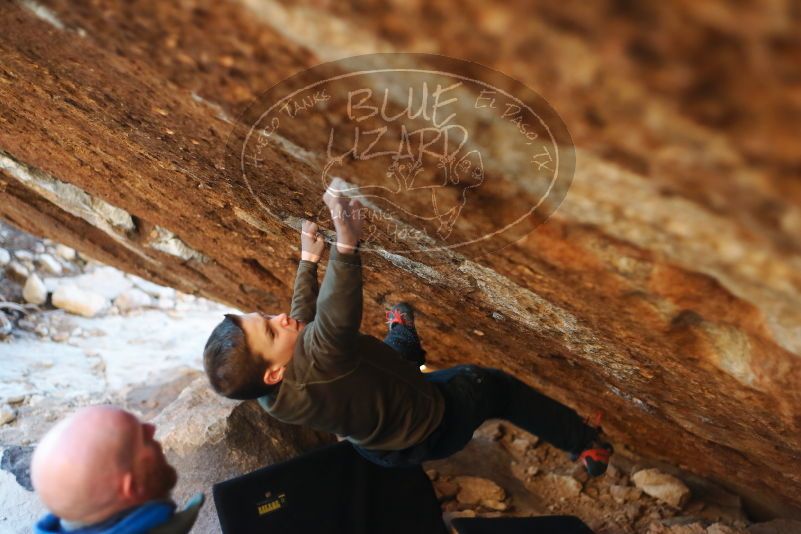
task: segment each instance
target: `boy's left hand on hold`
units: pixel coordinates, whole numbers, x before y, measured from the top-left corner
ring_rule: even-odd
[[[341,178],[334,178],[323,196],[323,200],[330,211],[331,217],[336,230],[337,238],[336,242],[337,250],[342,253],[351,253],[356,250],[362,233],[363,221],[362,204],[356,199],[352,199],[347,196],[346,191],[351,188]]]
[[[322,235],[318,231],[318,227],[316,223],[303,219],[301,231],[301,259],[314,262],[319,261],[325,249],[325,241]]]

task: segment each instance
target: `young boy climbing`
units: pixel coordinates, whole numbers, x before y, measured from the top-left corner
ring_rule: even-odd
[[[362,313],[362,275],[359,241],[361,234],[360,204],[341,193],[343,184],[335,181],[323,197],[336,227],[336,244],[332,244],[327,272],[318,292],[317,265],[326,245],[315,224],[304,220],[301,238],[302,250],[289,314],[269,315],[258,312],[242,315],[227,315],[212,333],[204,349],[204,367],[215,391],[232,399],[258,399],[260,405],[276,419],[332,433],[348,439],[362,456],[381,466],[407,466],[452,455],[469,443],[474,431],[488,418],[504,419],[536,435],[555,446],[580,458],[592,477],[605,472],[612,447],[600,441],[598,427],[587,424],[573,411],[501,370],[467,364],[429,373],[419,372],[425,356],[415,327],[413,310],[407,303],[398,303],[387,314],[388,332],[384,341],[359,332]]]

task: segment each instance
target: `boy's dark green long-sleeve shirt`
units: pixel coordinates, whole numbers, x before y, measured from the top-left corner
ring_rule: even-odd
[[[277,393],[259,398],[260,405],[275,418],[287,423],[302,425],[337,434],[366,449],[383,450],[399,450],[420,443],[440,424],[444,410],[444,399],[436,386],[424,380],[421,372],[392,348],[376,338],[359,332],[362,314],[362,272],[360,255],[339,253],[334,245],[331,250],[326,274],[318,296],[317,263],[301,260],[297,273],[290,316],[307,324],[299,336]]]

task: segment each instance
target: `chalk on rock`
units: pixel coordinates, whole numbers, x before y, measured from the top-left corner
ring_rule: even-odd
[[[38,256],[37,261],[41,268],[47,272],[54,275],[58,275],[62,274],[63,269],[61,264],[52,256],[49,254],[42,254]]]
[[[650,469],[646,469],[636,472],[631,478],[635,485],[648,495],[666,503],[675,508],[680,509],[690,500],[691,493],[688,487],[680,480],[657,469],[654,468]]]
[[[101,295],[81,289],[74,285],[64,285],[59,287],[54,291],[52,299],[53,305],[68,312],[86,317],[92,317],[108,306],[108,300]]]
[[[74,261],[76,257],[76,251],[70,247],[60,244],[56,246],[55,253],[60,257],[65,260],[70,261]]]
[[[27,302],[38,305],[45,303],[47,298],[47,290],[42,280],[35,273],[30,275],[29,275],[23,288],[23,297]]]
[[[122,312],[124,312],[139,308],[148,307],[152,306],[152,299],[149,295],[140,289],[135,288],[124,291],[114,301],[114,305]]]
[[[0,267],[4,267],[4,266],[8,265],[11,260],[11,256],[9,252],[5,249],[4,248],[0,248]]]

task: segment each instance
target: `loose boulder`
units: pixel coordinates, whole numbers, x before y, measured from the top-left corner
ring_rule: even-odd
[[[96,268],[92,271],[76,277],[70,281],[78,287],[101,295],[107,299],[112,300],[133,286],[132,282],[127,278],[123,272],[112,267],[104,266]]]
[[[18,261],[23,262],[31,262],[35,259],[33,253],[27,250],[14,250],[14,256]]]
[[[472,506],[478,505],[495,510],[503,510],[507,508],[505,503],[506,493],[504,489],[491,480],[483,478],[471,476],[455,476],[452,480],[459,488],[456,498],[461,505]]]
[[[13,422],[17,418],[17,413],[15,409],[10,406],[8,404],[0,406],[0,426]]]
[[[688,502],[691,496],[690,489],[680,480],[657,469],[646,469],[637,472],[631,477],[636,486],[648,495],[653,497],[675,508],[680,509]]]
[[[47,290],[42,280],[33,272],[27,279],[23,289],[23,297],[27,302],[38,305],[45,303],[47,298]]]
[[[139,289],[133,288],[122,293],[114,300],[114,304],[119,310],[123,312],[146,307],[152,306],[153,303],[150,295]]]
[[[52,256],[49,254],[40,254],[37,258],[37,262],[42,269],[46,272],[57,276],[62,274],[63,268],[61,264]]]
[[[61,285],[53,292],[52,301],[53,305],[64,310],[74,314],[86,317],[93,317],[108,306],[108,302],[102,295],[81,289],[73,285]]]
[[[62,244],[58,244],[55,251],[56,255],[67,261],[74,261],[76,257],[76,252],[74,249]]]
[[[8,274],[11,278],[16,280],[22,282],[26,280],[30,273],[29,269],[23,265],[19,261],[13,260],[8,263],[6,270]]]

